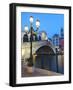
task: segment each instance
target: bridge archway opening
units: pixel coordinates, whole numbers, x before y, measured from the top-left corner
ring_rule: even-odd
[[[35,65],[35,67],[42,69],[44,69],[54,71],[56,72],[57,68],[56,67],[56,58],[55,54],[53,50],[50,46],[43,46],[39,48],[36,52]]]

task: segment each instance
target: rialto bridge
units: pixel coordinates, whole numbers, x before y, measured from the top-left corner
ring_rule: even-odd
[[[46,41],[40,41],[32,42],[32,52],[33,60],[35,67],[46,69],[57,72],[61,73],[65,72],[62,70],[64,70],[63,65],[64,60],[63,59],[63,55],[61,56],[60,54],[57,58],[56,55],[56,51],[55,47],[51,44],[50,45],[49,41],[45,40]],[[30,46],[31,45],[30,42],[25,42],[23,43],[22,44],[22,59],[24,63],[25,63],[28,58],[30,58],[30,49],[31,51]],[[52,54],[52,55],[49,54],[53,53]]]

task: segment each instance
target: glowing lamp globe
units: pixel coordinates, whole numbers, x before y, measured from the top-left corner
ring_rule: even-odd
[[[27,24],[24,28],[25,33],[28,33],[28,27]]]
[[[36,23],[36,27],[39,28],[40,24],[40,22],[37,18]]]
[[[33,16],[30,16],[30,22],[32,25],[33,21]]]

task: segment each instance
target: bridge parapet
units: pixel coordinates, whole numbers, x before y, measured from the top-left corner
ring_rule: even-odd
[[[50,42],[46,40],[44,41],[40,41],[32,42],[32,54],[34,54],[40,47],[44,46],[48,46],[52,48],[55,54],[55,49],[53,45],[49,43]],[[22,44],[22,51],[24,52],[24,56],[25,58],[29,58],[30,56],[30,42],[26,42]]]

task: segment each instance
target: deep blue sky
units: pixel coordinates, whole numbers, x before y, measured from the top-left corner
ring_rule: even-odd
[[[21,15],[21,23],[22,31],[24,31],[24,26],[27,25],[29,26],[27,27],[30,27],[30,23],[29,20],[30,16],[33,16],[34,17],[34,21],[33,24],[34,30],[36,30],[36,26],[35,23],[38,18],[40,21],[39,33],[41,31],[45,31],[50,39],[54,34],[59,34],[60,33],[60,29],[63,28],[64,28],[64,15],[62,14],[51,14],[45,13],[47,14],[43,13],[36,13],[26,12],[22,12]]]

